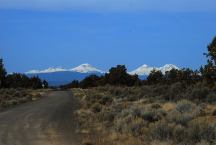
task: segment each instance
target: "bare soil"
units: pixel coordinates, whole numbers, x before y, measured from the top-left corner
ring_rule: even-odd
[[[0,112],[0,145],[77,145],[81,144],[81,135],[76,133],[78,125],[74,115],[74,111],[78,108],[78,103],[76,99],[72,97],[72,93],[65,91],[56,91],[50,93],[45,97],[39,100],[20,105],[10,109]]]

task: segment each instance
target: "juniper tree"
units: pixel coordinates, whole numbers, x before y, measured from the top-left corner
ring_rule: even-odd
[[[3,59],[0,59],[0,88],[4,87],[6,75],[7,73],[5,67],[4,69]]]
[[[206,53],[203,54],[207,57],[207,65],[205,65],[201,72],[205,80],[209,83],[214,83],[216,79],[216,37],[214,37],[214,38],[210,44],[209,44],[207,48],[208,48],[208,52]]]
[[[216,64],[216,35],[210,44],[209,44],[207,48],[208,48],[208,53],[205,53],[205,54],[208,59],[208,61],[212,62],[215,68]]]

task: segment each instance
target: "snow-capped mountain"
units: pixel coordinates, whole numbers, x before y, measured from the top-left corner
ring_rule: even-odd
[[[149,66],[145,64],[141,66],[135,70],[128,73],[131,74],[143,75],[147,75],[151,73],[150,72],[155,68],[153,67],[147,67]]]
[[[48,81],[49,85],[54,86],[62,85],[67,84],[74,80],[79,80],[79,81],[90,75],[94,74],[95,75],[99,75],[97,76],[103,75],[103,71],[100,70],[94,67],[89,64],[83,64],[79,66],[71,69],[64,69],[60,67],[55,68],[53,67],[43,70],[33,70],[26,72],[27,76],[31,77],[36,76],[37,76],[40,78]]]
[[[89,64],[83,64],[71,69],[66,69],[59,67],[51,67],[47,69],[43,70],[31,70],[25,73],[30,77],[37,76],[42,79],[47,80],[51,86],[55,86],[62,85],[69,83],[74,80],[79,80],[79,81],[90,75],[94,74],[99,76],[104,75],[104,71],[98,69]],[[176,66],[171,64],[167,64],[162,67],[148,67],[147,65],[143,65],[135,70],[131,72],[128,73],[132,74],[136,74],[139,75],[140,79],[145,79],[150,73],[153,69],[159,70],[163,72],[164,74],[166,71],[170,71],[172,69],[180,69]]]
[[[67,70],[59,67],[55,68],[54,67],[50,67],[50,68],[43,70],[31,70],[25,73],[28,74],[34,74],[43,73],[47,73],[60,72],[67,71]]]
[[[62,72],[68,71],[72,72],[85,73],[90,73],[94,72],[103,73],[103,71],[96,68],[91,65],[86,63],[87,64],[82,64],[74,68],[70,69],[64,69],[60,67],[54,68],[56,67],[51,67],[47,69],[43,70],[31,70],[25,73],[28,74],[34,74],[47,73]]]
[[[144,75],[149,75],[150,73],[153,69],[158,70],[159,70],[163,73],[165,74],[166,71],[169,71],[173,69],[179,69],[178,67],[172,64],[167,64],[161,67],[149,67],[145,64],[146,65],[142,65],[142,66],[138,68],[133,71],[129,72],[131,74],[136,74],[141,76]]]
[[[94,67],[89,64],[85,63],[87,64],[83,64],[77,67],[70,69],[70,71],[82,73],[96,72],[103,73],[103,71],[98,69]]]
[[[166,74],[164,73],[173,69],[180,69],[178,67],[172,64],[168,64],[164,65],[164,66],[159,68],[160,71],[164,74]]]

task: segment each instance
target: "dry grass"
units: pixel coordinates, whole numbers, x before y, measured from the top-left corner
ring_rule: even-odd
[[[168,103],[164,103],[162,107],[166,112],[168,112],[172,110],[176,107],[176,104],[172,102],[166,102]]]
[[[108,86],[89,89],[85,90],[79,89],[73,89],[73,95],[79,99],[81,104],[81,109],[76,112],[80,121],[81,131],[85,131],[86,135],[93,134],[94,137],[90,140],[95,144],[100,145],[173,145],[211,145],[215,143],[216,139],[216,117],[213,115],[216,109],[214,101],[208,102],[207,98],[200,98],[199,93],[200,84],[187,89],[179,88],[182,85],[173,85],[172,87],[162,86],[154,86],[132,87],[131,88],[125,87],[114,87]],[[208,94],[213,91],[205,88],[200,90],[202,97],[205,97],[204,92],[209,91]],[[176,87],[181,90],[175,94],[172,90],[176,91]],[[170,88],[170,90],[162,90]],[[168,100],[166,96],[170,96]],[[189,97],[190,94],[194,96]]]
[[[20,104],[25,103],[31,101],[37,100],[43,96],[44,94],[45,93],[50,90],[38,90],[22,89],[0,89],[0,109],[9,107]]]

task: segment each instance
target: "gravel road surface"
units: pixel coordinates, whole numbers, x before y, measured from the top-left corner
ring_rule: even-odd
[[[77,126],[76,122],[75,117],[73,113],[76,109],[78,107],[76,99],[73,98],[71,93],[66,91],[53,91],[46,96],[39,100],[21,105],[15,107],[4,111],[0,112],[0,145],[80,145],[80,141],[81,139],[80,135],[76,134],[76,130]]]

